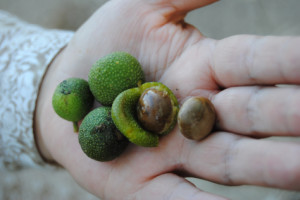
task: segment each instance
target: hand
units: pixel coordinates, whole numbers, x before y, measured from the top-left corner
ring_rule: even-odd
[[[184,22],[184,17],[189,11],[213,2],[213,0],[200,1],[188,0],[111,0],[97,11],[76,33],[69,45],[59,54],[50,67],[43,82],[38,101],[36,117],[36,132],[39,145],[44,156],[59,163],[68,170],[78,183],[92,193],[104,199],[210,199],[214,200],[223,198],[200,190],[183,178],[185,176],[197,177],[225,185],[234,185],[247,184],[296,190],[300,190],[300,145],[298,141],[290,142],[276,141],[262,138],[273,136],[300,136],[300,108],[299,104],[300,96],[299,87],[279,87],[275,84],[300,84],[300,64],[300,37],[262,37],[246,35],[235,36],[218,41],[204,37],[198,30]],[[160,139],[159,148],[145,148],[132,145],[116,160],[104,163],[92,160],[83,153],[79,145],[77,135],[73,133],[72,124],[58,117],[54,112],[51,105],[51,98],[56,85],[61,81],[70,77],[81,77],[87,79],[88,70],[96,60],[112,51],[126,51],[138,58],[144,69],[147,81],[161,81],[172,89],[181,103],[190,96],[205,96],[211,99],[216,108],[218,119],[217,130],[204,140],[198,142],[185,139],[176,127],[172,133]]]

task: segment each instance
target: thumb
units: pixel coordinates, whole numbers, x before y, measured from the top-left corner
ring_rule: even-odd
[[[174,8],[175,13],[176,12],[183,13],[185,12],[186,13],[192,10],[208,5],[218,1],[218,0],[181,0],[157,0],[156,3],[161,6],[168,7],[168,6]]]
[[[158,0],[154,1],[152,0],[147,2],[153,7],[151,8],[155,7],[154,11],[158,9],[162,10],[162,14],[168,22],[172,21],[176,23],[182,21],[188,12],[189,12],[193,10],[213,3],[219,0],[170,0]]]
[[[158,176],[146,183],[144,187],[137,192],[135,200],[136,199],[151,200],[155,199],[160,200],[171,200],[175,199],[186,200],[199,200],[203,199],[208,200],[226,200],[226,198],[221,197],[202,191],[197,188],[191,183],[185,179],[174,174],[168,173],[170,174],[165,174]]]

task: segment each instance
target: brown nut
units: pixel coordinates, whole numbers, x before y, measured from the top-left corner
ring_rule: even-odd
[[[202,97],[193,97],[184,102],[184,103],[180,109],[178,115],[178,124],[181,132],[185,137],[189,139],[198,140],[202,139],[208,135],[212,130],[213,127],[215,123],[216,117],[215,110],[213,105],[210,101],[209,99]]]
[[[166,124],[168,124],[171,122],[173,113],[173,106],[170,98],[167,92],[158,90],[154,88],[150,88],[150,89],[145,90],[139,99],[137,109],[137,116],[139,121],[144,128],[149,131],[160,134],[166,130]]]

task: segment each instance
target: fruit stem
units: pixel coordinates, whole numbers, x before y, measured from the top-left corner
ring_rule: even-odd
[[[137,84],[140,91],[141,93],[142,91],[142,84],[143,84],[142,80],[139,80]]]
[[[139,80],[137,84],[140,89],[143,82],[142,81],[142,80]]]
[[[79,122],[73,122],[73,129],[75,133],[78,133],[78,128],[79,130],[78,123]]]

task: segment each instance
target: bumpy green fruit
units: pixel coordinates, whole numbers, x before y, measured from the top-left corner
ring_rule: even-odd
[[[93,105],[94,98],[89,88],[88,82],[82,79],[78,78],[69,78],[69,79],[62,81],[57,87],[53,95],[52,100],[52,104],[55,111],[59,116],[66,120],[74,122],[74,130],[77,131],[77,125],[76,125],[79,120],[83,119],[85,115],[89,112]]]
[[[79,142],[84,153],[89,157],[96,160],[101,161],[109,161],[114,159],[120,155],[125,149],[128,143],[128,141],[119,131],[115,126],[111,118],[111,107],[99,107],[90,112],[84,119],[81,124],[79,130]]]
[[[114,52],[98,60],[92,67],[89,73],[88,81],[91,91],[97,100],[103,105],[110,106],[113,102],[117,95],[123,91],[130,88],[137,87],[139,82],[140,83],[144,82],[144,76],[143,71],[139,62],[131,55],[125,52]]]

